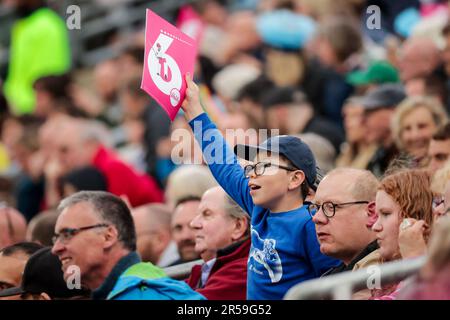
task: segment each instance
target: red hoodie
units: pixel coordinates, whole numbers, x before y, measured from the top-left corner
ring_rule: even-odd
[[[93,159],[92,164],[105,175],[108,187],[108,191],[118,196],[126,195],[132,206],[134,207],[153,202],[163,202],[163,194],[156,182],[153,178],[147,175],[138,173],[131,167],[116,157],[117,156],[104,147],[100,146]]]
[[[209,300],[246,300],[247,282],[247,263],[251,242],[250,238],[234,244],[218,252],[218,256],[212,268],[208,278],[205,284],[202,288],[198,287],[201,276],[201,265],[195,265],[192,269],[190,277],[186,281],[192,289],[204,296]]]

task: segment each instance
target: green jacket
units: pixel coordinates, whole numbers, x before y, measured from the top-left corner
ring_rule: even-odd
[[[59,74],[63,73],[69,70],[71,62],[70,48],[67,28],[63,20],[53,11],[47,8],[40,8],[29,16],[19,20],[13,26],[11,38],[10,57],[8,75],[4,87],[4,91],[13,112],[16,114],[33,113],[35,105],[35,93],[33,89],[34,81],[43,76]]]
[[[147,262],[141,262],[139,255],[135,252],[131,252],[127,255],[121,258],[99,288],[95,289],[92,293],[92,300],[205,300],[205,297],[191,289],[184,281],[179,281],[169,278],[162,269]]]
[[[119,277],[113,289],[109,294],[107,300],[207,300],[204,296],[191,289],[184,281],[180,281],[169,278],[162,269],[149,263],[143,263],[141,262],[130,267]]]

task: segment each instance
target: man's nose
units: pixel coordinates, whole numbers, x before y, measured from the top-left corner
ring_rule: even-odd
[[[312,219],[315,224],[326,224],[328,221],[328,219],[323,212],[322,208],[320,207],[313,216]]]
[[[201,227],[200,218],[200,214],[195,217],[194,218],[190,223],[190,227],[194,229],[200,229]]]
[[[180,233],[180,237],[182,240],[186,240],[192,238],[192,234],[191,227],[189,226],[185,226],[187,227],[184,227]]]
[[[60,239],[57,239],[54,244],[51,250],[52,254],[57,255],[64,249],[64,246],[61,241],[58,240]]]
[[[421,137],[421,130],[419,128],[415,127],[411,129],[410,136],[413,139],[417,139]]]

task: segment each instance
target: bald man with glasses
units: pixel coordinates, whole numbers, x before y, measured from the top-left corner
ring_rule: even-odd
[[[320,251],[325,255],[336,258],[342,261],[341,265],[331,269],[322,276],[324,276],[341,272],[355,270],[379,263],[378,247],[375,234],[371,229],[372,224],[376,221],[375,204],[374,200],[378,186],[378,182],[374,175],[368,171],[364,170],[345,168],[340,168],[332,171],[325,176],[318,186],[314,199],[309,205],[309,211],[315,224],[317,237],[320,245]],[[370,293],[367,289],[357,293],[353,298],[358,299],[366,299],[370,297]]]

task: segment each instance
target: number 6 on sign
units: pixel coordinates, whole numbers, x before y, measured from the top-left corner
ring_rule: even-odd
[[[167,54],[167,51],[174,39],[162,33],[161,33],[152,47],[151,52],[148,57],[148,70],[153,81],[158,88],[165,94],[170,96],[171,105],[174,107],[178,105],[180,101],[180,91],[182,83],[182,78],[180,70],[175,60],[171,56]]]
[[[167,113],[173,121],[180,107],[185,95],[186,85],[183,75],[188,72],[193,73],[196,50],[196,45],[194,40],[190,38],[175,27],[155,14],[151,11],[147,9],[146,34],[146,43],[143,75],[141,87],[154,98]]]

